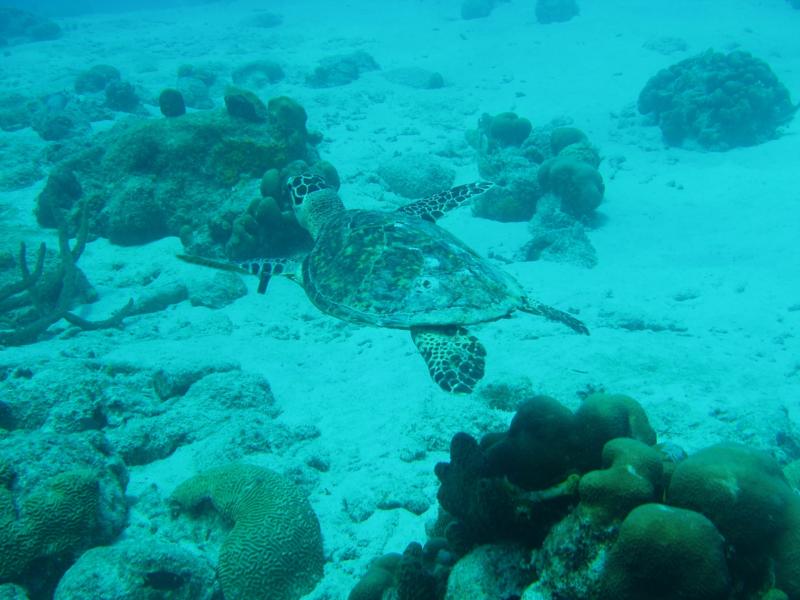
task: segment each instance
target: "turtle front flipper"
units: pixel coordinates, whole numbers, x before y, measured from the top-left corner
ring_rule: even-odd
[[[454,187],[450,189],[416,201],[398,208],[397,212],[416,216],[433,223],[447,212],[464,204],[474,197],[487,191],[495,185],[490,182],[475,182]]]
[[[479,340],[468,332],[466,328],[459,326],[427,326],[411,328],[412,338],[419,352],[425,361],[432,379],[446,392],[464,394],[471,393],[484,374],[486,350]]]
[[[266,258],[229,262],[219,261],[198,256],[178,254],[178,258],[189,263],[242,274],[250,274],[259,277],[258,293],[264,294],[272,275],[282,275],[296,281],[300,270],[300,264],[297,260],[290,258]]]
[[[542,316],[550,320],[560,322],[566,325],[578,333],[585,335],[589,335],[589,331],[585,324],[578,319],[565,312],[537,301],[526,298],[524,303],[520,308],[522,311],[537,315]]]

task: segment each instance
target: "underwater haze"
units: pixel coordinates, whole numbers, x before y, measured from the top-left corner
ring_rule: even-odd
[[[0,599],[59,600],[800,600],[800,192],[796,183],[800,148],[800,3],[790,0],[636,2],[628,0],[163,1],[13,0],[0,6],[0,555]]]

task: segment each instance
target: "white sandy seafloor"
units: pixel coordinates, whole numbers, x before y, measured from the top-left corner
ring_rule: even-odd
[[[561,25],[538,25],[531,1],[502,2],[488,19],[461,21],[458,1],[231,2],[184,9],[74,18],[59,41],[15,47],[2,61],[3,86],[35,95],[71,87],[76,73],[96,63],[114,64],[128,80],[155,94],[174,83],[178,64],[209,62],[231,68],[265,57],[281,63],[288,77],[258,93],[264,98],[287,94],[307,108],[310,128],[325,132],[320,152],[342,175],[341,195],[351,207],[393,207],[403,200],[382,189],[374,173],[380,164],[409,151],[436,154],[457,170],[457,183],[478,179],[474,154],[463,138],[483,112],[515,111],[538,125],[560,116],[570,117],[602,152],[606,193],[599,226],[588,233],[600,260],[593,270],[555,263],[510,261],[528,237],[525,223],[507,224],[479,219],[461,208],[439,222],[484,254],[498,258],[539,301],[576,311],[592,332],[588,338],[526,314],[472,328],[488,349],[486,384],[529,382],[534,392],[549,394],[575,409],[588,385],[630,395],[643,404],[659,436],[691,451],[724,439],[772,448],[778,435],[800,430],[800,250],[800,189],[797,184],[800,122],[796,117],[779,139],[754,147],[714,153],[664,147],[658,129],[646,126],[634,110],[638,92],[657,70],[706,49],[744,49],[767,61],[797,102],[800,97],[800,13],[781,0],[647,3],[635,1],[580,2],[581,16]],[[470,396],[451,396],[437,390],[405,331],[355,327],[319,313],[291,281],[275,280],[266,296],[255,294],[255,280],[247,280],[251,293],[219,311],[181,303],[161,312],[129,318],[125,329],[82,333],[0,352],[4,365],[92,354],[100,360],[157,368],[172,364],[233,362],[268,379],[281,412],[276,421],[317,430],[292,448],[246,458],[282,472],[308,471],[305,488],[320,519],[327,560],[324,580],[308,598],[344,598],[372,558],[425,538],[424,527],[436,514],[434,463],[447,459],[448,440],[460,429],[476,435],[506,426],[514,413],[490,408],[481,390]],[[180,243],[174,237],[141,247],[117,248],[100,239],[89,244],[80,264],[102,297],[80,313],[96,319],[143,291],[143,281],[158,270],[158,285],[214,286],[216,274],[177,262]],[[328,89],[309,89],[303,79],[322,57],[355,49],[368,51],[384,69],[417,66],[444,74],[445,88],[418,91],[389,82],[381,71],[367,73],[351,85]],[[218,450],[201,440],[149,465],[130,468],[129,496],[133,498],[153,485],[166,497],[177,484],[205,467]],[[41,183],[0,197],[3,236],[23,234],[31,245],[54,234],[38,230],[31,213]],[[285,17],[280,28],[262,29],[243,26],[244,19],[266,8]],[[666,55],[643,46],[662,37],[681,38],[688,49]],[[5,135],[23,145],[35,139],[30,130]],[[420,517],[396,505],[430,506]]]

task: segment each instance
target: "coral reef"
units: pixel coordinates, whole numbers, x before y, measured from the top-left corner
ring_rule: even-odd
[[[76,264],[84,249],[87,235],[86,211],[81,210],[79,228],[74,246],[70,248],[67,226],[60,209],[54,208],[50,215],[58,214],[59,228],[59,250],[57,267],[45,271],[46,246],[43,242],[39,247],[33,271],[28,263],[26,245],[21,242],[17,262],[20,277],[15,281],[0,287],[0,345],[15,346],[37,342],[53,324],[63,319],[83,330],[92,330],[119,326],[133,308],[132,300],[108,318],[100,321],[90,321],[72,313],[71,309],[86,288],[85,277]]]
[[[423,198],[451,187],[455,178],[455,172],[441,161],[427,154],[419,153],[407,153],[398,157],[394,157],[380,165],[377,172],[386,184],[389,190],[406,198],[413,199]]]
[[[384,72],[384,77],[389,81],[401,85],[416,89],[435,89],[442,88],[445,84],[444,78],[441,73],[432,71],[419,67],[403,67],[389,70]]]
[[[180,91],[170,88],[166,88],[160,94],[158,100],[160,110],[162,114],[167,117],[176,117],[185,114],[186,110],[185,102],[183,96]]]
[[[278,195],[256,200],[258,179],[272,169],[282,177],[307,169],[318,160],[305,124],[307,115],[301,106],[287,97],[273,98],[266,106],[251,92],[231,91],[226,96],[228,111],[197,112],[170,119],[123,119],[108,131],[95,135],[86,148],[66,158],[55,168],[37,202],[36,215],[41,226],[55,226],[52,212],[55,207],[69,211],[72,230],[76,229],[78,206],[84,202],[88,209],[89,231],[122,245],[141,244],[170,235],[178,235],[192,253],[220,256],[226,248],[232,257],[290,255],[309,242],[307,237],[293,222],[289,205],[282,206],[284,189],[271,190]]]
[[[212,600],[215,592],[213,567],[200,556],[177,544],[152,541],[144,545],[137,540],[121,542],[113,545],[93,548],[84,553],[62,577],[55,591],[54,600],[72,600],[76,598],[143,598],[169,598],[173,600]]]
[[[35,15],[22,9],[7,7],[1,7],[0,12],[0,46],[43,41],[56,39],[60,37],[62,33],[61,27],[52,20]]]
[[[264,590],[269,589],[269,597],[275,600],[294,600],[311,591],[321,576],[324,561],[319,523],[308,501],[293,484],[273,471],[252,465],[231,464],[205,471],[181,484],[173,493],[171,501],[178,512],[187,512],[197,515],[212,507],[225,521],[234,524],[220,548],[218,570],[222,591],[226,598],[254,600],[264,597]]]
[[[278,82],[284,78],[284,74],[283,70],[278,63],[268,60],[259,60],[248,63],[236,68],[232,73],[232,78],[234,85],[246,88],[251,88],[260,89],[266,85]]]
[[[34,98],[30,98],[17,94],[11,94],[0,98],[0,127],[5,131],[14,131],[30,126],[45,142],[60,141],[90,133],[90,122],[113,119],[113,114],[104,101],[93,96],[85,97],[66,91],[59,91]]]
[[[493,116],[486,113],[483,114],[479,121],[479,129],[486,137],[488,144],[487,149],[490,153],[493,149],[511,146],[519,147],[528,137],[532,130],[532,125],[529,120],[512,112],[504,112]]]
[[[444,594],[451,565],[447,554],[439,552],[443,548],[441,540],[431,540],[424,547],[414,541],[408,545],[402,555],[391,553],[380,557],[373,561],[365,575],[348,595],[348,600],[381,600],[386,597],[385,592],[398,600],[435,600]]]
[[[521,260],[545,260],[553,262],[563,262],[590,268],[596,266],[598,260],[596,251],[589,239],[584,225],[569,215],[560,210],[561,201],[555,195],[549,194],[539,199],[536,210],[528,225],[532,238],[521,248],[517,258]]]
[[[604,189],[603,179],[597,169],[600,163],[600,157],[583,132],[573,127],[560,126],[557,122],[534,129],[530,121],[511,112],[494,115],[484,114],[479,121],[477,129],[467,133],[468,139],[478,152],[478,167],[482,176],[498,184],[496,189],[474,203],[475,215],[502,221],[529,220],[536,212],[539,199],[546,194],[552,194],[560,200],[559,210],[571,222],[584,221],[590,218],[602,200]],[[537,226],[541,229],[543,224],[540,220]],[[562,224],[554,229],[564,229]]]
[[[345,85],[358,79],[362,73],[376,70],[380,68],[374,58],[365,51],[358,50],[347,54],[328,57],[321,60],[318,65],[306,78],[307,83],[310,87],[319,88],[335,87]]]
[[[440,516],[429,533],[440,557],[454,555],[459,559],[439,572],[448,573],[446,591],[422,597],[438,599],[516,597],[526,600],[586,599],[591,600],[658,598],[757,600],[800,597],[800,497],[789,486],[778,464],[768,454],[736,444],[718,444],[688,456],[668,444],[659,444],[642,406],[628,396],[592,393],[574,413],[550,397],[534,396],[521,404],[507,432],[487,434],[479,441],[462,432],[452,438],[450,463],[438,463]],[[386,557],[372,566],[363,585],[390,595],[400,589],[392,570],[397,562]],[[352,595],[351,600],[385,597]]]
[[[23,584],[34,597],[48,597],[61,575],[84,550],[97,545],[109,543],[124,526],[127,507],[123,496],[127,483],[127,472],[122,462],[105,447],[101,435],[39,433],[35,435],[19,432],[4,435],[0,440],[0,550],[0,582]]]
[[[496,186],[473,202],[474,215],[500,221],[528,221],[532,238],[516,254],[516,260],[546,260],[569,263],[591,268],[597,264],[596,252],[586,233],[587,226],[595,222],[595,214],[603,199],[605,186],[598,168],[601,161],[599,153],[581,130],[568,125],[568,121],[558,120],[534,128],[529,120],[511,112],[494,115],[483,114],[476,129],[467,132],[467,140],[477,150],[479,171],[483,177],[494,182]]]
[[[103,92],[110,83],[121,80],[121,74],[119,70],[111,65],[103,64],[98,64],[78,74],[74,83],[74,88],[77,94],[97,93]]]
[[[487,17],[490,15],[496,4],[496,0],[463,0],[460,9],[462,19],[468,20]]]
[[[796,110],[790,99],[788,91],[765,62],[744,51],[733,51],[727,54],[709,50],[701,54],[681,61],[659,72],[649,80],[639,95],[638,108],[642,114],[649,115],[661,129],[665,143],[672,145],[698,145],[705,149],[723,151],[734,147],[755,145],[777,137],[780,126],[791,120]]]
[[[542,24],[547,24],[568,21],[579,14],[579,8],[576,0],[537,0],[535,10],[537,21]]]
[[[691,600],[722,600],[729,597],[730,579],[725,558],[724,540],[710,520],[696,512],[648,502],[632,510],[620,527],[618,535],[608,557],[599,598],[611,600],[632,600],[646,597],[655,600],[670,600],[676,598]]]

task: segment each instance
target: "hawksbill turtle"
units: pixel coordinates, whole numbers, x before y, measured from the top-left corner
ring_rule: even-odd
[[[258,292],[264,293],[272,275],[287,275],[301,284],[312,303],[324,313],[352,323],[408,330],[433,379],[443,390],[453,393],[470,393],[484,374],[486,351],[480,341],[466,329],[467,325],[501,319],[518,310],[562,322],[579,333],[588,334],[586,326],[571,315],[528,297],[514,278],[482,257],[456,237],[434,223],[441,216],[491,188],[493,183],[479,182],[461,185],[400,207],[397,211],[347,210],[337,192],[318,175],[305,174],[290,178],[286,184],[297,220],[314,238],[314,246],[302,261],[272,258],[226,263],[195,256],[178,255],[191,263],[260,276]]]

